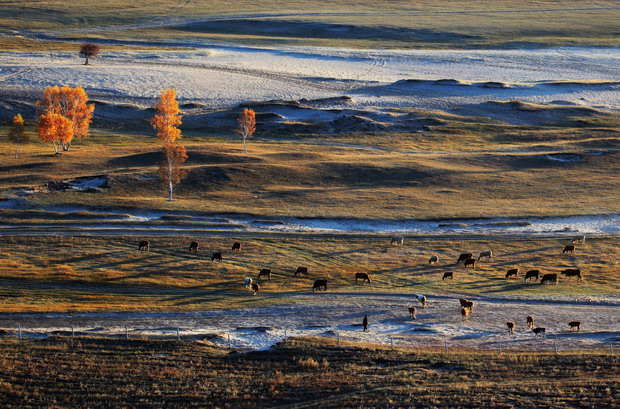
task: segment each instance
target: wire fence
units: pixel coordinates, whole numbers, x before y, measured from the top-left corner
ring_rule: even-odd
[[[361,339],[353,336],[353,331],[334,331],[329,334],[305,333],[295,330],[271,328],[255,334],[244,333],[241,338],[235,330],[212,332],[206,331],[186,330],[179,327],[158,331],[151,328],[128,327],[100,332],[101,328],[64,328],[28,329],[19,324],[14,330],[3,330],[2,338],[22,341],[61,337],[72,339],[150,340],[185,341],[205,340],[224,348],[239,350],[260,350],[268,349],[281,342],[296,338],[316,337],[329,340],[337,347],[361,347],[370,346],[391,349],[401,349],[420,352],[451,353],[469,351],[507,353],[549,353],[594,352],[615,355],[620,349],[620,343],[617,337],[612,337],[608,340],[593,341],[586,343],[576,341],[572,338],[562,338],[560,333],[548,336],[536,336],[529,339],[519,339],[489,340],[478,342],[471,340],[448,339],[439,337],[428,337],[399,333],[385,334],[374,334],[368,339]]]

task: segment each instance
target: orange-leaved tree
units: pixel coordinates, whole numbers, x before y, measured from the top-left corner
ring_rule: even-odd
[[[20,146],[30,143],[29,136],[25,132],[25,125],[22,115],[18,114],[14,116],[11,128],[9,130],[8,136],[10,141],[16,145],[15,158],[17,159],[18,154]]]
[[[82,138],[89,136],[89,129],[95,107],[94,104],[87,104],[88,97],[84,89],[80,86],[73,88],[66,85],[62,87],[56,86],[49,86],[45,88],[42,99],[35,103],[42,111],[41,115],[57,114],[63,116],[71,123],[72,131],[71,139],[65,140],[61,143],[63,151],[69,151],[73,137]],[[41,120],[38,125],[41,126]]]
[[[246,144],[246,139],[252,138],[255,131],[256,127],[255,111],[251,109],[245,108],[238,119],[239,126],[235,132],[243,138],[244,153],[247,153]]]
[[[186,176],[187,172],[180,167],[186,161],[187,155],[185,147],[177,140],[181,138],[181,132],[178,127],[181,123],[181,117],[180,112],[176,98],[176,92],[173,88],[162,91],[159,101],[155,104],[156,114],[151,120],[151,124],[155,130],[157,137],[163,140],[162,152],[163,156],[160,166],[159,174],[161,179],[168,190],[168,200],[173,201],[173,186],[178,183]]]
[[[163,157],[160,164],[159,175],[161,179],[168,189],[168,200],[173,201],[173,186],[181,181],[187,174],[187,170],[180,167],[186,160],[188,158],[185,147],[178,142],[165,142],[162,148]]]
[[[48,113],[40,116],[38,124],[38,133],[41,140],[45,142],[50,142],[53,144],[56,154],[60,154],[62,147],[72,139],[74,134],[72,121],[61,115],[56,113]]]

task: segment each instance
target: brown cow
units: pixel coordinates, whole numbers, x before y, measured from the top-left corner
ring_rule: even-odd
[[[194,241],[190,243],[189,247],[189,251],[197,252],[198,250],[199,245],[198,242]]]
[[[457,264],[466,260],[473,257],[473,254],[471,253],[462,253],[457,260]]]
[[[468,300],[464,298],[460,298],[459,301],[461,306],[463,307],[467,307],[469,302]]]
[[[418,318],[416,316],[417,310],[415,307],[411,306],[409,307],[408,308],[409,314],[412,316],[410,317],[414,320]]]
[[[260,286],[259,284],[254,282],[254,283],[251,284],[252,292],[253,290],[253,295],[257,295],[260,291]]]
[[[362,280],[362,282],[366,282],[366,280],[369,284],[371,281],[369,275],[366,273],[356,273],[355,276],[355,281],[357,284],[359,278],[360,279]]]
[[[540,272],[539,270],[530,270],[526,272],[524,281],[531,281],[531,279],[535,279],[536,282],[539,278]]]
[[[315,280],[314,285],[313,283],[312,291],[319,291],[321,286],[322,287],[323,287],[326,292],[327,288],[327,280],[323,279],[321,280]]]
[[[453,277],[453,272],[445,272],[443,275],[442,280],[445,281],[447,279],[451,279],[452,281]]]
[[[541,336],[545,336],[546,338],[546,328],[542,327],[536,327],[538,328],[533,328],[532,330],[535,334],[536,337]]]
[[[464,260],[463,264],[466,269],[469,265],[470,266],[475,269],[476,265],[476,259],[472,258],[471,258]]]
[[[240,242],[234,242],[232,246],[232,251],[235,251],[240,252],[242,246]]]
[[[543,284],[543,285],[548,283],[557,285],[558,279],[558,275],[554,273],[549,273],[551,274],[544,274],[541,280],[541,284]]]
[[[515,269],[509,269],[506,274],[505,277],[507,279],[511,277],[512,277],[516,278],[518,274],[519,270],[518,268],[513,268]]]
[[[429,260],[429,265],[434,264],[436,267],[438,263],[438,256],[436,255],[432,255]]]
[[[506,324],[508,328],[509,334],[513,334],[514,332],[515,327],[515,323],[510,321],[511,322],[507,322]]]
[[[534,326],[534,317],[532,316],[527,316],[526,318],[527,324],[529,328],[533,328]]]
[[[569,254],[574,254],[575,248],[575,246],[573,245],[566,245],[563,250],[562,254],[571,253]]]
[[[144,251],[149,251],[150,247],[150,241],[146,240],[139,242],[139,250]]]
[[[216,260],[220,262],[222,262],[222,253],[220,252],[214,252],[212,255],[211,260],[212,262]]]
[[[583,276],[581,274],[581,270],[579,269],[564,269],[566,270],[562,270],[560,274],[566,275],[565,276],[566,278],[573,277],[577,277],[579,281],[580,280],[583,280]]]
[[[465,307],[464,306],[461,310],[462,319],[465,320],[467,319],[470,313],[470,309]]]
[[[294,275],[296,276],[299,275],[303,275],[308,276],[308,269],[307,267],[303,267],[299,266],[296,271]]]
[[[271,275],[272,273],[271,269],[264,268],[259,271],[258,278],[260,278],[263,276],[267,276],[269,280],[271,279]]]
[[[571,330],[575,329],[576,331],[580,331],[580,327],[581,323],[578,321],[572,321],[568,323],[568,324]]]

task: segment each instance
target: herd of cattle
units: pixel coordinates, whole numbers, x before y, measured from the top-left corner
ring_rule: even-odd
[[[482,250],[475,259],[472,253],[461,253],[455,264],[462,264],[465,268],[470,267],[475,269],[482,258],[493,258],[493,250]],[[554,273],[545,274],[541,276],[540,269],[527,270],[524,276],[525,281],[540,280],[541,284],[558,284],[558,275]],[[474,311],[474,302],[460,297],[461,315],[464,321]],[[585,244],[585,235],[574,236],[569,245],[564,246],[562,254],[574,254],[576,243]],[[532,330],[536,336],[545,336],[547,328],[534,326],[534,320],[533,316],[526,316],[527,327]],[[260,285],[250,277],[246,277],[244,281],[246,288],[251,289],[254,295],[260,294]],[[560,272],[566,278],[575,277],[579,280],[584,280],[580,269],[566,269]],[[318,279],[313,282],[312,291],[327,290],[327,279]],[[355,282],[360,281],[370,283],[372,278],[366,273],[355,273]],[[271,281],[272,269],[264,268],[259,271],[257,278],[265,277]],[[390,241],[391,245],[404,246],[404,236],[393,236]],[[294,273],[295,276],[308,276],[308,268],[304,266],[298,266]],[[505,278],[517,278],[520,268],[513,268],[506,271]],[[150,241],[144,240],[139,243],[138,250],[150,251]],[[424,309],[427,305],[427,300],[425,296],[417,295],[418,304]],[[213,252],[210,260],[222,262],[222,252]],[[412,319],[417,319],[417,307],[409,306],[408,311]],[[429,259],[429,265],[439,265],[439,255],[432,255]],[[577,321],[568,322],[570,329],[580,330],[581,322]],[[194,241],[189,244],[189,252],[197,252],[199,247],[198,242]],[[510,334],[514,333],[516,323],[510,320],[506,325]],[[241,242],[234,242],[231,248],[232,251],[240,252],[242,248]],[[454,272],[445,272],[441,280],[454,279]]]

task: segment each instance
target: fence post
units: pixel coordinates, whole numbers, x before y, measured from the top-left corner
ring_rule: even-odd
[[[287,330],[285,327],[284,332],[284,341],[288,340],[287,339]]]
[[[340,335],[338,331],[337,336],[337,344],[339,348],[341,345],[340,339]]]
[[[126,338],[127,340],[129,339],[129,335],[128,328],[127,325],[125,328]]]
[[[447,355],[448,351],[448,342],[446,341],[444,341],[445,352]]]
[[[180,341],[180,332],[178,326],[176,329],[177,339],[177,341]]]
[[[556,355],[558,354],[558,350],[556,341],[554,341],[554,351]]]
[[[609,346],[610,350],[610,354],[613,355],[614,355],[613,345],[614,344],[610,342]]]
[[[502,354],[502,345],[500,341],[499,344],[499,354]]]
[[[231,347],[230,334],[227,335],[228,343],[228,349],[231,349]]]
[[[71,327],[72,338],[76,337],[75,336],[75,332],[73,324]]]
[[[21,324],[18,324],[18,339],[21,340],[22,338],[22,333]]]
[[[393,338],[394,337],[390,336],[391,349],[394,350]]]

